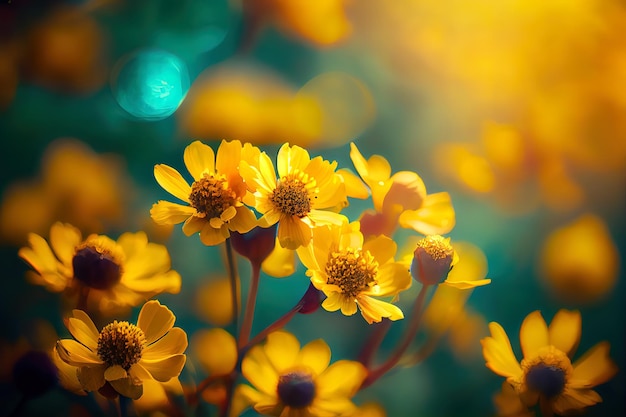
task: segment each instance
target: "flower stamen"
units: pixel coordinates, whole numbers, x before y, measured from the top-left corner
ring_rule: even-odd
[[[196,181],[192,184],[191,191],[189,198],[191,206],[195,208],[199,217],[208,219],[219,218],[225,210],[237,204],[237,195],[229,186],[228,182],[223,175],[211,175],[205,173],[202,178]]]
[[[354,298],[365,289],[377,285],[376,278],[378,271],[378,263],[369,252],[350,248],[342,251],[335,251],[330,254],[325,270],[327,275],[327,284],[336,285],[341,289],[342,293],[352,298]]]
[[[315,180],[311,178],[306,174],[300,171],[296,171],[288,176],[281,178],[273,192],[269,195],[269,199],[276,209],[282,213],[291,216],[295,216],[302,218],[308,215],[312,208],[311,199],[309,192],[310,189],[315,187]]]
[[[143,331],[137,326],[126,321],[119,322],[116,320],[103,328],[98,337],[97,353],[101,360],[109,367],[117,365],[127,370],[141,359],[143,350],[145,343],[145,336]]]

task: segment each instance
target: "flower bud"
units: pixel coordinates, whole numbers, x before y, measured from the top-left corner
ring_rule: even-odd
[[[450,238],[444,238],[439,235],[430,235],[418,241],[411,266],[410,271],[413,278],[424,285],[435,285],[441,283],[446,279],[451,268],[454,257],[454,250],[449,242]]]
[[[301,306],[298,312],[302,314],[309,314],[315,312],[319,307],[322,301],[322,292],[314,287],[312,283],[310,283],[308,288],[302,298],[300,302]]]
[[[235,251],[248,259],[251,263],[260,265],[271,253],[275,247],[277,223],[267,228],[257,227],[246,233],[242,234],[235,232],[231,232],[231,240]]]

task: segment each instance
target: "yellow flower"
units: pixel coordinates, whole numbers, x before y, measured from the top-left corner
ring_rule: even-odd
[[[218,245],[230,236],[230,230],[245,233],[257,225],[254,213],[242,203],[247,194],[246,187],[238,169],[241,159],[247,159],[251,161],[258,157],[260,150],[248,144],[243,145],[238,141],[222,141],[218,149],[216,157],[212,148],[199,141],[194,141],[184,150],[184,162],[194,180],[191,187],[178,171],[171,167],[161,164],[155,166],[154,174],[157,181],[166,191],[188,204],[184,205],[165,201],[160,201],[153,205],[150,213],[156,223],[165,225],[184,222],[183,231],[188,237],[199,232],[201,241],[206,245]]]
[[[580,410],[600,402],[601,398],[592,388],[609,380],[617,371],[617,367],[609,356],[609,344],[605,342],[598,343],[572,365],[571,361],[581,337],[581,316],[579,312],[560,309],[548,327],[539,311],[534,311],[527,316],[522,324],[520,332],[520,342],[524,357],[522,361],[518,363],[507,335],[502,327],[497,323],[493,322],[488,325],[492,335],[481,340],[487,367],[497,374],[506,377],[522,401],[527,406],[534,406],[538,401],[543,414],[550,413],[563,414]]]
[[[357,172],[370,189],[374,207],[374,211],[366,211],[360,220],[362,229],[366,235],[373,234],[384,234],[391,236],[398,224],[404,228],[410,228],[422,234],[442,234],[451,231],[455,223],[455,214],[448,192],[428,194],[422,179],[415,172],[401,171],[391,175],[391,168],[389,163],[383,156],[375,155],[366,160],[362,155],[355,144],[351,143],[350,156]],[[350,196],[362,198],[362,192]]]
[[[45,286],[50,291],[71,293],[88,289],[88,303],[95,303],[97,308],[104,313],[111,313],[117,309],[136,306],[142,301],[163,292],[179,293],[181,285],[181,278],[178,272],[170,269],[171,265],[169,254],[165,246],[148,242],[146,235],[142,232],[123,234],[115,241],[106,236],[93,234],[83,240],[79,230],[70,225],[57,222],[50,229],[50,243],[40,236],[32,233],[28,236],[29,246],[21,248],[18,253],[20,257],[30,264],[36,271],[30,271],[28,276],[32,283]]]
[[[154,299],[144,304],[139,314],[137,325],[124,321],[114,321],[98,331],[93,322],[83,310],[73,310],[72,316],[66,320],[66,326],[76,340],[68,339],[59,340],[56,347],[59,357],[66,363],[77,368],[77,376],[84,391],[106,390],[107,384],[120,394],[136,400],[143,395],[143,382],[153,380],[165,382],[179,375],[186,361],[185,350],[187,346],[187,337],[185,332],[177,327],[173,327],[175,316],[169,309]]]
[[[236,397],[243,397],[259,414],[286,417],[315,416],[339,416],[354,412],[356,407],[350,398],[356,393],[366,376],[367,372],[364,366],[358,362],[346,360],[339,360],[330,365],[331,351],[327,344],[321,339],[314,340],[301,348],[297,338],[284,330],[269,334],[265,345],[254,346],[245,356],[242,363],[242,374],[254,386],[244,385],[238,386]]]
[[[400,309],[389,302],[378,299],[378,297],[392,297],[409,288],[411,284],[411,277],[405,265],[394,261],[396,245],[390,238],[380,235],[364,241],[363,236],[359,230],[359,223],[355,222],[348,225],[319,228],[314,231],[312,244],[308,247],[299,249],[297,253],[301,261],[308,269],[307,274],[315,287],[323,292],[328,297],[322,302],[322,307],[329,311],[341,310],[344,315],[354,315],[357,311],[357,306],[367,323],[379,322],[385,317],[394,320],[402,319],[404,315]]]
[[[306,246],[310,242],[313,229],[319,226],[342,223],[346,218],[335,211],[347,204],[345,188],[340,176],[335,172],[336,162],[329,163],[320,156],[311,159],[308,152],[303,148],[285,143],[278,152],[277,159],[278,181],[275,175],[274,166],[268,155],[264,151],[260,156],[258,165],[252,165],[242,162],[241,172],[256,198],[255,207],[263,216],[258,220],[261,227],[267,227],[278,223],[278,237],[280,245],[288,249],[296,249],[301,246]]]

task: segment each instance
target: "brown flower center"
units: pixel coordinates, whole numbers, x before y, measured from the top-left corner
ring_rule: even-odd
[[[229,186],[228,182],[223,175],[213,175],[205,174],[202,178],[196,181],[192,184],[191,191],[189,198],[191,204],[197,211],[200,216],[208,219],[219,218],[225,210],[232,206],[235,206],[237,201],[237,195]]]
[[[327,262],[325,270],[327,274],[327,284],[336,285],[340,288],[343,294],[354,297],[367,288],[377,285],[376,278],[378,271],[378,264],[369,252],[350,248],[343,251],[335,251],[331,253]]]
[[[553,346],[547,346],[539,350],[536,356],[529,359],[525,359],[521,362],[524,378],[524,382],[529,389],[537,392],[549,399],[559,395],[563,390],[572,374],[573,370],[570,360],[567,355]]]
[[[310,374],[303,372],[298,371],[280,375],[277,390],[278,395],[281,401],[287,406],[295,408],[303,408],[309,406],[313,401],[315,397],[315,385]]]
[[[143,331],[138,327],[125,321],[118,322],[117,320],[103,328],[98,337],[97,353],[101,360],[105,362],[108,367],[118,365],[127,370],[141,359],[143,350],[145,343],[145,336]]]
[[[111,288],[120,281],[123,272],[122,263],[118,256],[111,250],[100,245],[95,241],[88,241],[77,247],[72,261],[74,277],[84,285],[88,287],[100,290],[105,290]]]
[[[280,179],[274,191],[270,194],[269,199],[277,210],[285,214],[292,216],[296,216],[300,218],[305,217],[311,210],[311,198],[309,194],[309,190],[315,187],[315,180],[311,178],[305,173],[298,171]]]

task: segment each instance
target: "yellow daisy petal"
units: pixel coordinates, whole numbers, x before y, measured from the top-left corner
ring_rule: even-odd
[[[300,348],[300,344],[296,338],[290,333],[281,331],[277,331],[268,335],[266,344],[264,346],[266,356],[276,371],[280,373],[284,370],[293,367],[296,361],[297,355]]]
[[[444,281],[441,285],[443,285],[462,290],[465,290],[481,286],[487,285],[491,283],[491,279],[484,279],[480,280],[470,280],[466,281],[460,280],[448,280]]]
[[[277,233],[280,245],[285,248],[294,250],[302,246],[307,246],[311,239],[312,235],[311,226],[300,219],[296,217],[283,217],[280,221]]]
[[[253,228],[257,226],[257,220],[255,215],[253,211],[248,208],[244,206],[236,207],[236,214],[232,221],[230,221],[229,226],[230,230],[238,231],[236,232],[241,233],[246,233],[253,229]]]
[[[150,344],[160,338],[173,327],[175,320],[175,316],[166,306],[162,305],[156,300],[151,300],[144,304],[139,314],[137,326],[144,332],[147,344]]]
[[[363,250],[368,250],[380,265],[384,264],[393,259],[397,249],[396,243],[390,238],[382,235],[369,239],[363,243]]]
[[[548,328],[545,321],[540,312],[538,310],[529,314],[524,320],[521,326],[520,333],[520,343],[524,357],[525,358],[529,358],[535,356],[540,348],[549,345]]]
[[[87,367],[81,367],[77,369],[76,374],[79,382],[83,389],[87,391],[96,391],[104,385],[106,381],[104,375],[105,365],[99,365],[101,366]]]
[[[574,371],[570,385],[574,388],[582,388],[595,386],[604,383],[613,377],[617,372],[617,366],[609,356],[610,344],[607,342],[600,342],[587,351],[586,353],[573,364]]]
[[[99,332],[90,318],[83,310],[73,310],[73,317],[69,318],[66,323],[68,329],[74,338],[89,349],[93,351],[97,350]]]
[[[121,379],[113,380],[109,382],[118,393],[126,397],[130,398],[134,400],[139,399],[143,394],[143,385],[137,385],[133,384],[130,378],[123,378]]]
[[[350,397],[355,394],[358,389],[367,375],[367,371],[365,367],[358,362],[345,360],[339,360],[328,367],[315,381],[319,396],[324,397],[337,397],[341,396]]]
[[[213,149],[200,141],[194,141],[185,148],[183,157],[185,165],[195,181],[199,180],[203,177],[203,173],[213,174],[215,171],[215,155]],[[190,190],[187,196],[189,196]]]
[[[51,226],[50,233],[50,245],[61,262],[65,265],[70,266],[77,246],[79,245],[82,239],[80,231],[76,228],[68,224],[57,222]]]
[[[159,164],[154,166],[154,177],[162,188],[174,196],[185,202],[189,203],[189,196],[191,192],[191,187],[181,175],[178,171],[173,168],[163,164]]]
[[[488,325],[492,337],[487,337],[481,340],[483,348],[483,354],[486,361],[486,366],[495,373],[502,376],[515,378],[522,374],[522,370],[514,354],[508,337],[502,326],[495,322],[493,322]]]
[[[125,369],[119,365],[116,365],[109,367],[105,370],[104,375],[105,380],[110,381],[128,377],[128,375]]]
[[[582,325],[581,315],[579,311],[568,311],[564,309],[560,309],[556,314],[552,320],[548,328],[549,338],[549,343],[568,355],[570,358],[573,355],[579,343],[581,337]]]
[[[223,225],[219,228],[212,227],[210,223],[205,223],[204,227],[200,233],[200,238],[202,243],[207,246],[212,246],[217,245],[225,241],[230,235],[227,225]]]
[[[305,170],[307,165],[310,161],[309,153],[304,149],[295,145],[290,147],[288,143],[284,143],[280,148],[277,155],[277,168],[278,176],[281,178],[296,169],[303,171]]]
[[[166,201],[159,201],[153,205],[150,211],[151,218],[159,225],[169,225],[178,224],[185,221],[196,213],[195,209],[192,207]]]
[[[233,141],[222,141],[217,151],[216,166],[217,172],[228,175],[230,173],[236,172],[241,160],[242,148],[241,141],[235,140]]]
[[[254,346],[246,355],[242,362],[242,372],[246,379],[258,389],[269,396],[275,397],[278,383],[278,375],[274,369],[270,364],[268,359],[262,346]]]
[[[186,361],[186,356],[183,354],[177,354],[158,360],[147,360],[142,358],[139,363],[143,367],[158,381],[164,382],[179,375],[183,368]]]
[[[142,358],[149,361],[158,359],[164,357],[183,353],[188,346],[187,335],[182,329],[176,327],[171,329],[162,337],[153,343],[145,347],[142,352]]]
[[[400,308],[390,303],[367,296],[361,296],[357,298],[357,302],[360,308],[362,314],[366,321],[370,324],[381,321],[383,317],[388,318],[393,321],[405,318],[404,315]]]
[[[331,352],[329,346],[321,338],[307,343],[300,351],[296,360],[297,363],[304,364],[309,368],[310,368],[314,375],[320,375],[328,367],[331,357]]]
[[[133,380],[145,382],[145,381],[154,380],[153,375],[138,362],[132,365],[129,370],[128,373]]]
[[[404,228],[409,228],[425,235],[440,235],[445,234],[451,231],[455,224],[455,212],[448,193],[444,192],[427,195],[421,207],[416,210],[407,210],[401,213],[398,222]]]
[[[93,366],[102,364],[103,362],[97,355],[97,354],[74,340],[68,339],[65,339],[57,341],[56,347],[60,358],[65,362],[71,365],[79,367],[84,366]]]
[[[185,222],[182,227],[183,233],[187,236],[191,236],[195,234],[200,232],[206,224],[206,219],[194,216],[190,216]]]

